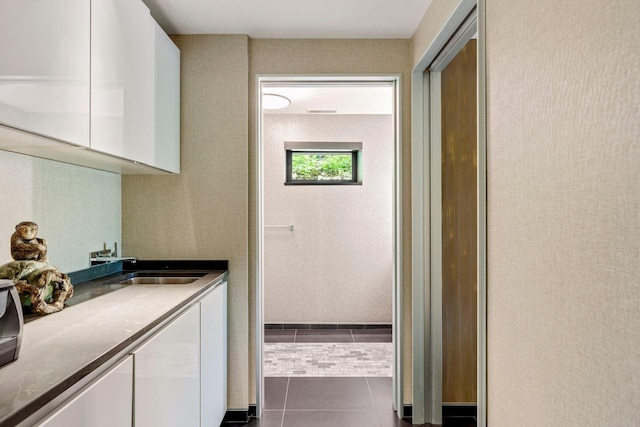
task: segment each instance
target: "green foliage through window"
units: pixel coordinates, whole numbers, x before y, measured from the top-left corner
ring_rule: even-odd
[[[292,153],[291,166],[292,179],[295,181],[313,181],[336,180],[342,180],[349,181],[353,180],[353,158],[352,153],[296,153]]]

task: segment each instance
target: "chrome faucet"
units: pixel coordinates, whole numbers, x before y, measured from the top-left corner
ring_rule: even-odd
[[[98,251],[90,252],[90,261],[95,261],[97,257],[98,258],[105,257],[113,257],[117,256],[117,242],[114,242],[115,249],[112,253],[111,249],[107,249],[106,242],[104,242],[103,245],[103,249]]]
[[[103,243],[103,249],[101,250],[90,252],[90,265],[93,265],[111,262],[123,260],[129,260],[131,261],[137,259],[134,257],[118,257],[118,249],[117,242],[114,242],[114,247],[113,251],[107,248],[106,243]]]

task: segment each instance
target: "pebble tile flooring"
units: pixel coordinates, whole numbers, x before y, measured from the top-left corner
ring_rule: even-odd
[[[265,329],[264,364],[265,377],[292,377],[296,376],[315,377],[392,377],[392,340],[391,329]]]
[[[383,342],[366,343],[362,342],[354,343],[308,343],[264,343],[264,376],[269,377],[392,377],[392,344]]]

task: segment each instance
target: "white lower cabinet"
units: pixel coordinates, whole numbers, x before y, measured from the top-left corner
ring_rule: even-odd
[[[200,303],[201,329],[201,426],[220,426],[227,409],[227,322],[227,283],[224,282],[202,299]]]
[[[133,352],[135,369],[134,374],[134,422],[136,427],[155,427],[196,426],[200,425],[200,304],[193,306]]]
[[[127,356],[124,360],[78,394],[70,401],[55,412],[43,422],[36,425],[50,427],[89,426],[94,427],[119,427],[132,426],[133,356]]]
[[[223,282],[198,300],[189,308],[132,351],[128,356],[74,396],[66,403],[46,418],[37,426],[56,427],[88,426],[93,427],[176,427],[219,426],[226,412],[227,404],[227,282]]]

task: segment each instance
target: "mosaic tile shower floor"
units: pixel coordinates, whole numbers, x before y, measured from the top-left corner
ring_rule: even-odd
[[[392,377],[392,343],[264,343],[264,375],[270,377]]]
[[[301,330],[294,329],[284,330],[266,330],[265,331],[264,358],[264,377],[391,377],[393,353],[391,339],[391,329]]]

